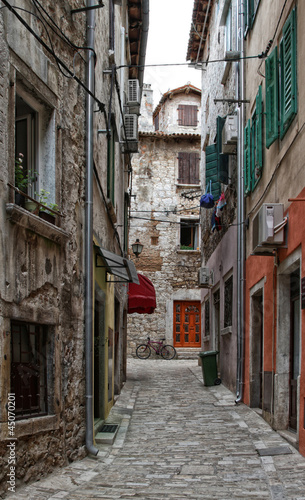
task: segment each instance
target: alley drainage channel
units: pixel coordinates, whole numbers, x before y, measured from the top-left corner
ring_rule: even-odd
[[[104,444],[111,445],[113,444],[116,437],[118,431],[119,425],[115,424],[103,424],[103,425],[99,431],[95,436],[95,440],[97,444]]]

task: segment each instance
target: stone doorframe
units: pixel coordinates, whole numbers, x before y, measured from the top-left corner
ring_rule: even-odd
[[[197,301],[201,302],[201,289],[182,289],[176,291],[171,295],[170,299],[167,300],[166,305],[165,330],[166,343],[173,344],[173,329],[174,319],[173,312],[174,308],[173,306],[175,301]]]
[[[276,371],[274,381],[274,428],[278,430],[288,428],[289,416],[289,383],[290,361],[289,357],[290,349],[290,274],[299,267],[302,268],[301,259],[302,254],[300,247],[283,261],[278,267],[277,282],[277,331],[276,354]],[[299,426],[300,377],[299,375],[297,385],[298,414],[297,421]],[[300,431],[297,427],[297,440]]]

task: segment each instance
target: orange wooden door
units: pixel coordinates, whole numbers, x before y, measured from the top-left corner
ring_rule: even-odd
[[[201,305],[200,301],[174,301],[174,347],[201,347]]]

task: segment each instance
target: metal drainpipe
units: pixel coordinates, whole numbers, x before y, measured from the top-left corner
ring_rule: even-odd
[[[96,456],[99,450],[94,446],[93,401],[93,342],[92,338],[93,332],[93,250],[92,242],[93,238],[93,103],[93,99],[88,93],[86,96],[86,177],[85,200],[85,312],[85,374],[86,378],[85,383],[86,397],[86,447],[88,452]],[[94,58],[93,51],[89,50],[87,58],[86,80],[88,89],[94,94]],[[94,49],[95,11],[90,9],[87,13],[87,46]],[[94,0],[87,0],[87,8],[92,6],[97,2]]]
[[[149,0],[142,0],[142,9],[143,17],[142,21],[141,40],[140,50],[139,65],[139,70],[138,74],[139,84],[142,90],[143,86],[144,70],[147,43],[149,27]]]
[[[244,125],[245,105],[241,103],[238,113],[239,141],[238,144],[238,192],[237,215],[237,311],[237,367],[236,390],[236,404],[242,401],[243,393],[244,346],[244,272],[245,250],[245,240],[244,235],[245,231],[244,222],[245,205],[244,198],[244,163],[243,149],[244,139]],[[245,95],[244,88],[245,84],[244,79],[244,55],[245,51],[244,44],[244,0],[239,0],[237,6],[237,21],[238,31],[237,35],[239,39],[240,47],[240,52],[241,58],[239,62],[239,72],[237,82],[237,91],[242,102]]]

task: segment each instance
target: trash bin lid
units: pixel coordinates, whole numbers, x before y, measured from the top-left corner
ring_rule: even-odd
[[[207,351],[203,352],[200,352],[199,355],[200,357],[211,356],[216,355],[220,352],[218,351]]]

